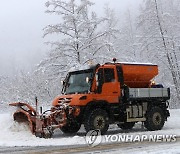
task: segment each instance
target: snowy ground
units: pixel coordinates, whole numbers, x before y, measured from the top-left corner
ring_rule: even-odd
[[[124,146],[126,147],[117,148],[119,149],[114,149],[110,151],[107,150],[102,152],[105,154],[109,154],[109,152],[113,153],[114,154],[132,154],[133,151],[133,154],[156,154],[154,153],[159,154],[179,154],[180,152],[180,144],[179,142],[177,143],[168,143],[170,144],[164,143],[159,144],[155,143],[145,144],[139,145],[141,144],[135,144],[128,147]]]
[[[0,145],[1,147],[8,146],[6,147],[25,146],[56,146],[81,145],[86,144],[85,137],[84,137],[86,133],[85,132],[83,128],[80,131],[77,135],[73,136],[67,136],[63,135],[60,131],[55,132],[54,136],[50,139],[46,139],[38,138],[31,134],[28,127],[25,125],[14,122],[12,117],[12,113],[1,113],[0,116]],[[114,125],[111,126],[109,132],[108,130],[108,134],[119,134],[124,135],[122,134],[131,135],[150,135],[154,134],[163,135],[161,134],[170,135],[176,135],[178,138],[180,135],[180,109],[173,109],[175,110],[170,110],[171,115],[168,119],[168,120],[162,130],[150,132],[145,129],[142,129],[140,123],[136,124],[135,128],[133,128],[133,130],[129,132],[124,132],[116,126]],[[169,150],[175,153],[179,152],[180,154],[180,142],[177,142],[171,146],[171,143],[167,143],[166,142],[163,148],[161,144],[162,150],[164,150],[164,147],[170,146],[168,147]],[[141,151],[143,149],[141,149],[136,148],[135,152]],[[146,147],[148,151],[148,143],[145,147]],[[133,149],[129,149],[129,152],[133,151]],[[122,148],[121,151],[123,152],[125,149]],[[118,151],[113,151],[116,153]]]

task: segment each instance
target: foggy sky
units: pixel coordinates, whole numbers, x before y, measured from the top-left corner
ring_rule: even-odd
[[[46,25],[60,22],[57,19],[57,16],[49,15],[45,13],[46,8],[45,5],[46,0],[1,0],[0,9],[0,75],[15,75],[18,71],[22,70],[31,71],[34,67],[41,59],[45,57],[45,53],[49,50],[48,46],[43,43],[48,40],[42,38],[43,34],[43,29]],[[92,0],[95,4],[94,9],[98,14],[102,15],[104,4],[108,3],[112,9],[113,7],[117,15],[123,16],[123,12],[125,12],[127,8],[136,10],[138,5],[142,0]]]

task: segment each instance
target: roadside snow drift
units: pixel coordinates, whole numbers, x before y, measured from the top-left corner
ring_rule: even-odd
[[[73,145],[86,144],[85,137],[86,134],[82,126],[81,130],[74,136],[67,136],[63,134],[60,130],[56,131],[52,138],[48,139],[38,138],[31,134],[31,133],[28,126],[23,124],[19,124],[19,123],[13,121],[13,118],[12,113],[4,113],[0,114],[0,146],[50,146],[69,145]],[[162,130],[156,131],[151,132],[141,128],[141,123],[137,123],[135,127],[130,132],[126,133],[124,132],[115,125],[111,126],[108,132],[108,134],[116,134],[137,135],[155,135],[153,134],[161,135],[165,134],[166,135],[173,135],[180,136],[180,109],[173,109],[175,110],[170,110],[171,115],[168,119],[168,120]]]

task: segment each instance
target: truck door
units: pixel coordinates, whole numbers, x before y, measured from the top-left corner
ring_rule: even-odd
[[[102,68],[98,70],[98,83],[97,90],[98,88],[98,93],[101,93],[101,96],[108,101],[113,103],[117,103],[119,102],[120,90],[120,82],[119,84],[117,77],[116,79],[117,74],[115,72],[114,68]]]

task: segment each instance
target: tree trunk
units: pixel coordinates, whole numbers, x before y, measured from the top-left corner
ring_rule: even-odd
[[[159,27],[160,33],[162,38],[163,44],[166,54],[166,55],[170,69],[172,75],[173,81],[176,91],[178,100],[180,101],[180,93],[178,78],[178,73],[177,75],[175,67],[177,63],[176,61],[175,64],[172,56],[172,55],[167,48],[167,46],[164,35],[162,26],[159,16],[158,7],[157,0],[155,0],[155,6],[157,19]],[[179,68],[178,65],[177,68]]]

